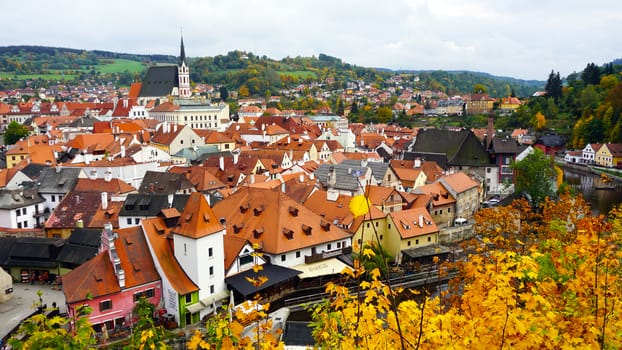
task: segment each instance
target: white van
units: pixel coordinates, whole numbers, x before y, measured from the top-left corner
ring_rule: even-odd
[[[454,220],[454,226],[458,226],[467,224],[468,222],[468,220],[464,218],[459,217]]]

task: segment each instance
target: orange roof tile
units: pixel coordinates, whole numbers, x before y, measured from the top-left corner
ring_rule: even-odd
[[[215,205],[214,211],[218,217],[225,217],[227,224],[227,234],[235,235],[260,245],[265,252],[271,254],[279,254],[338,240],[349,239],[351,235],[327,221],[307,208],[294,201],[278,190],[262,189],[249,187],[243,190],[239,190]]]
[[[108,251],[105,251],[63,276],[63,290],[68,304],[86,300],[91,296],[96,297],[113,294],[121,291]],[[125,289],[131,288],[160,280],[145,239],[139,226],[116,230],[118,237],[115,241],[115,246],[122,268],[125,272]]]
[[[185,295],[199,290],[198,286],[191,280],[183,269],[179,264],[173,252],[172,245],[167,237],[170,231],[164,222],[163,218],[153,218],[143,219],[141,225],[152,250],[153,257],[158,260],[158,266],[160,266],[165,277],[178,294]]]
[[[196,239],[224,230],[224,228],[220,221],[216,216],[202,193],[198,192],[195,192],[191,194],[181,215],[178,226],[172,229],[173,233]]]
[[[389,213],[389,215],[395,224],[395,226],[399,233],[402,239],[405,239],[432,233],[438,232],[439,230],[426,208],[414,208],[408,210],[398,211]]]
[[[479,183],[474,180],[463,172],[455,172],[457,173],[450,174],[443,177],[442,180],[446,182],[452,189],[458,193],[461,193],[470,189],[479,187]]]

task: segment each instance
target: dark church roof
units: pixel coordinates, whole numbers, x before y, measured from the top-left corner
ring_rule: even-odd
[[[417,158],[436,161],[442,168],[446,168],[450,166],[485,166],[491,163],[490,158],[484,147],[470,130],[453,131],[449,130],[433,129],[420,130],[415,140],[411,152],[405,152],[404,157],[405,160],[411,160]]]
[[[171,94],[174,87],[178,87],[178,67],[175,65],[163,65],[161,66],[153,66],[149,68],[143,80],[140,92],[138,97],[156,97],[167,96]]]

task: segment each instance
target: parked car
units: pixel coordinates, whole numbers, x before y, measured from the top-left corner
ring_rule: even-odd
[[[464,218],[459,217],[454,220],[454,226],[458,226],[467,224],[468,222],[468,220]]]

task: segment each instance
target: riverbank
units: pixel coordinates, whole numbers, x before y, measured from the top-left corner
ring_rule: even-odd
[[[622,170],[611,168],[601,167],[590,165],[572,164],[557,160],[555,163],[563,169],[572,169],[573,171],[580,172],[588,174],[595,174],[597,175],[606,174],[609,178],[611,180],[622,183]]]

